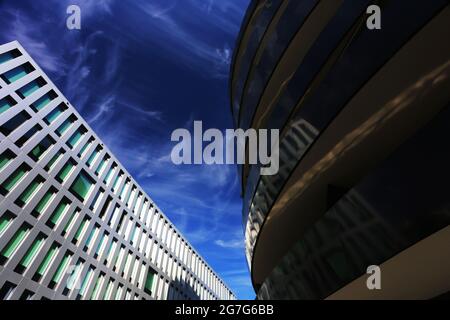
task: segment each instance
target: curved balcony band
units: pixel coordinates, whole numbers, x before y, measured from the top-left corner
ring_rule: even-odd
[[[241,32],[238,39],[238,45],[239,51],[235,52],[232,65],[232,74],[237,73],[235,77],[232,75],[231,79],[233,79],[231,84],[232,108],[233,117],[236,126],[238,126],[240,109],[240,101],[242,96],[242,92],[254,57],[262,39],[274,15],[277,11],[282,2],[281,0],[269,0],[261,1],[257,0],[251,2],[251,3],[244,19],[242,30],[246,32]],[[245,37],[245,46],[239,46],[240,41],[244,41]],[[239,52],[239,57],[237,54]]]
[[[447,138],[450,134],[450,107],[448,107],[430,123],[335,203],[322,218],[318,220],[288,252],[265,280],[258,294],[259,299],[324,299],[343,288],[357,278],[366,274],[368,265],[381,265],[390,258],[394,261],[399,259],[396,255],[440,230],[450,239],[450,224],[450,203],[448,183],[450,176],[450,170],[441,170],[450,164],[450,150],[445,147]],[[450,256],[443,254],[440,258],[435,270],[425,273],[421,272],[415,275],[417,282],[429,284],[429,292],[424,295],[419,294],[413,283],[401,283],[401,278],[383,281],[381,293],[366,293],[381,298],[407,298],[416,299],[433,298],[447,291],[448,282],[442,276],[442,271],[450,267]],[[448,242],[422,250],[448,252]],[[414,269],[414,262],[409,260],[400,261],[404,269]],[[422,265],[433,267],[429,260],[421,260]],[[432,141],[437,143],[442,148],[436,148]],[[423,255],[416,253],[416,259]]]
[[[264,41],[259,48],[258,55],[254,57],[251,71],[247,75],[247,79],[251,79],[251,81],[246,81],[245,91],[245,95],[242,95],[242,91],[238,86],[236,94],[238,99],[242,99],[239,109],[239,120],[238,127],[245,129],[249,128],[252,116],[256,108],[257,103],[277,63],[298,31],[303,25],[317,4],[318,0],[308,0],[304,1],[293,0],[284,2],[277,14],[277,20],[272,23],[267,31]]]
[[[303,259],[297,257],[301,252],[295,248],[315,229],[315,224],[335,209],[342,201],[347,203],[359,195],[364,199],[369,198],[357,188],[358,181],[405,141],[408,136],[418,130],[430,120],[445,106],[441,101],[435,101],[427,95],[432,106],[429,110],[419,109],[415,112],[416,101],[396,113],[407,115],[410,111],[413,118],[423,119],[412,125],[399,128],[399,137],[390,142],[382,142],[375,158],[362,165],[355,162],[357,167],[349,179],[338,178],[346,183],[326,188],[325,206],[315,213],[310,213],[309,204],[303,198],[311,197],[309,189],[320,195],[313,179],[302,187],[306,195],[290,192],[296,180],[309,175],[317,177],[330,168],[307,170],[310,158],[314,158],[326,135],[336,130],[333,125],[346,111],[358,95],[373,95],[372,83],[383,83],[375,77],[389,66],[387,74],[395,74],[394,58],[399,55],[411,56],[412,66],[424,55],[412,48],[426,42],[421,35],[434,20],[448,13],[447,1],[410,1],[406,7],[397,1],[366,1],[356,2],[343,0],[334,2],[334,7],[326,7],[322,1],[296,1],[295,5],[304,11],[295,11],[293,2],[283,2],[269,24],[265,23],[265,31],[258,46],[241,43],[233,63],[241,59],[239,67],[232,65],[232,108],[236,124],[245,129],[250,127],[257,128],[280,129],[280,169],[278,174],[273,176],[260,176],[260,166],[241,166],[244,203],[242,214],[246,237],[246,253],[255,289],[261,288],[259,297],[292,298],[325,298],[351,279],[362,274],[361,268],[352,269],[351,276],[322,291],[309,289],[300,294],[298,287],[291,296],[281,289],[287,284],[276,272],[287,275],[289,270],[304,270]],[[415,80],[421,79],[442,97],[444,90],[440,87],[434,87],[433,82],[440,77],[446,77],[448,71],[444,58],[449,46],[442,45],[444,51],[441,56],[436,56],[436,65],[429,64],[416,74]],[[295,208],[289,219],[296,221],[292,216],[307,216],[296,234],[285,232],[273,238],[275,225],[280,226],[287,204]],[[370,3],[378,3],[382,9],[382,29],[374,31],[367,29],[365,23],[367,16],[365,10]],[[394,112],[387,121],[381,117],[373,128],[386,131],[394,130],[398,115]],[[382,262],[406,247],[392,242],[393,249],[384,255],[375,255],[374,262]],[[412,93],[406,94],[406,100],[428,93],[415,88]],[[370,136],[373,129],[364,128],[361,132],[362,140]],[[249,50],[244,58],[241,47],[253,47],[253,58]],[[274,243],[279,238],[278,244],[270,248],[266,245],[271,238]],[[352,113],[357,114],[362,111],[353,106]],[[271,217],[271,225],[266,227],[267,219]],[[376,109],[366,117],[376,115]],[[403,88],[406,92],[407,84],[404,80]],[[304,37],[307,29],[310,37]],[[430,34],[437,33],[435,27]],[[291,264],[292,259],[300,263]],[[344,133],[337,131],[336,136]],[[320,23],[314,19],[323,19]]]
[[[305,54],[317,61],[329,50],[333,50],[332,41],[326,37],[338,37],[347,31],[349,25],[353,24],[357,16],[361,15],[371,1],[367,0],[350,3],[339,0],[333,2],[305,0],[301,1],[296,0],[285,1],[281,4],[272,5],[266,10],[273,14],[276,8],[278,9],[269,26],[267,26],[267,19],[261,19],[261,25],[265,27],[265,33],[263,38],[254,36],[247,45],[242,45],[242,50],[246,49],[243,57],[237,61],[242,63],[233,68],[237,73],[232,79],[231,94],[233,101],[233,110],[236,126],[247,130],[253,122],[257,106],[260,105],[265,91],[270,91],[269,80],[276,78],[281,74],[288,80],[296,69],[296,64],[300,63]],[[248,170],[240,168],[241,177],[245,184]],[[313,44],[319,52],[312,53],[309,49]],[[285,77],[282,70],[287,68],[290,75]],[[310,70],[312,66],[306,62],[302,64]],[[260,128],[259,124],[254,124],[253,127]],[[253,32],[261,36],[261,32]],[[320,40],[315,40],[320,34]],[[282,56],[283,63],[279,64]],[[285,84],[291,83],[285,80]],[[326,27],[326,31],[321,30]],[[260,43],[256,43],[259,38]]]
[[[258,117],[258,123],[253,124],[257,128],[278,129],[284,127],[285,123],[295,106],[308,88],[308,86],[327,61],[330,56],[341,43],[345,44],[345,36],[349,31],[351,27],[355,25],[360,17],[364,16],[365,9],[368,2],[362,1],[357,4],[348,2],[345,2],[320,35],[312,47],[305,56],[304,60],[293,75],[289,75],[290,80],[280,92],[276,100],[271,104],[275,105],[269,110],[270,114],[264,120]],[[243,209],[243,218],[245,223],[248,215],[248,208],[251,199],[255,192],[256,185],[259,179],[259,173],[260,167],[257,165],[250,165],[249,174],[244,191],[245,198],[244,203],[248,205]],[[311,136],[310,131],[305,134]]]

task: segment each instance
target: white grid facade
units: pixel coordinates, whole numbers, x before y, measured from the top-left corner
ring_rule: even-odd
[[[140,187],[72,106],[17,41],[0,46],[0,299],[236,299],[233,293],[192,247]]]

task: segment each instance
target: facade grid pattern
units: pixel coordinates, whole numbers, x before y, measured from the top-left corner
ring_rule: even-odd
[[[131,176],[17,41],[0,46],[0,299],[235,299],[234,294],[187,241]]]

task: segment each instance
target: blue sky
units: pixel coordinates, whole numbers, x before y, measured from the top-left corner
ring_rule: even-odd
[[[209,263],[242,299],[254,299],[244,255],[241,221],[241,203],[236,167],[217,165],[176,166],[171,163],[170,153],[174,144],[170,140],[170,133],[177,128],[192,128],[194,120],[202,120],[204,128],[232,128],[228,91],[229,67],[235,41],[249,0],[148,0],[142,1],[94,0],[0,1],[1,43],[18,40],[50,77],[138,182]],[[66,25],[66,7],[75,3],[81,7],[81,30],[67,30]]]

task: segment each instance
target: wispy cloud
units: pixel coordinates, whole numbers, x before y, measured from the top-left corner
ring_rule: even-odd
[[[96,105],[95,110],[96,114],[95,112],[88,120],[88,121],[91,125],[96,123],[100,121],[105,122],[109,119],[108,114],[113,110],[115,103],[115,96],[116,95],[112,94],[104,97],[98,105]]]
[[[59,76],[65,75],[67,67],[63,60],[59,57],[58,52],[49,47],[47,43],[39,36],[44,30],[42,26],[37,25],[31,30],[29,26],[34,23],[33,19],[27,14],[24,14],[22,11],[10,9],[6,9],[6,13],[10,15],[12,23],[9,26],[10,28],[4,30],[4,36],[8,38],[4,40],[6,41],[18,40],[38,63],[46,71],[55,73]]]
[[[153,36],[157,31],[159,40],[157,44],[173,54],[179,56],[178,62],[195,69],[202,70],[204,76],[215,78],[223,78],[227,76],[230,62],[231,50],[228,44],[219,46],[215,40],[204,37],[205,30],[202,30],[201,24],[212,26],[221,30],[225,33],[237,34],[237,29],[236,24],[230,21],[230,17],[238,16],[243,14],[242,8],[230,6],[218,6],[213,8],[214,2],[194,1],[190,0],[188,4],[184,3],[184,7],[189,7],[189,10],[175,10],[178,1],[143,2],[139,4],[141,10],[153,19],[149,20],[151,26],[150,31]],[[208,14],[205,15],[205,9]]]
[[[163,122],[163,114],[161,111],[153,110],[148,110],[137,106],[122,102],[120,105],[126,109],[134,111],[137,115],[141,117],[143,116],[145,117]]]
[[[234,248],[232,249],[240,248],[238,249],[244,248],[244,243],[243,239],[237,239],[225,241],[226,240],[220,240],[220,239],[213,242],[217,245],[224,248]]]

